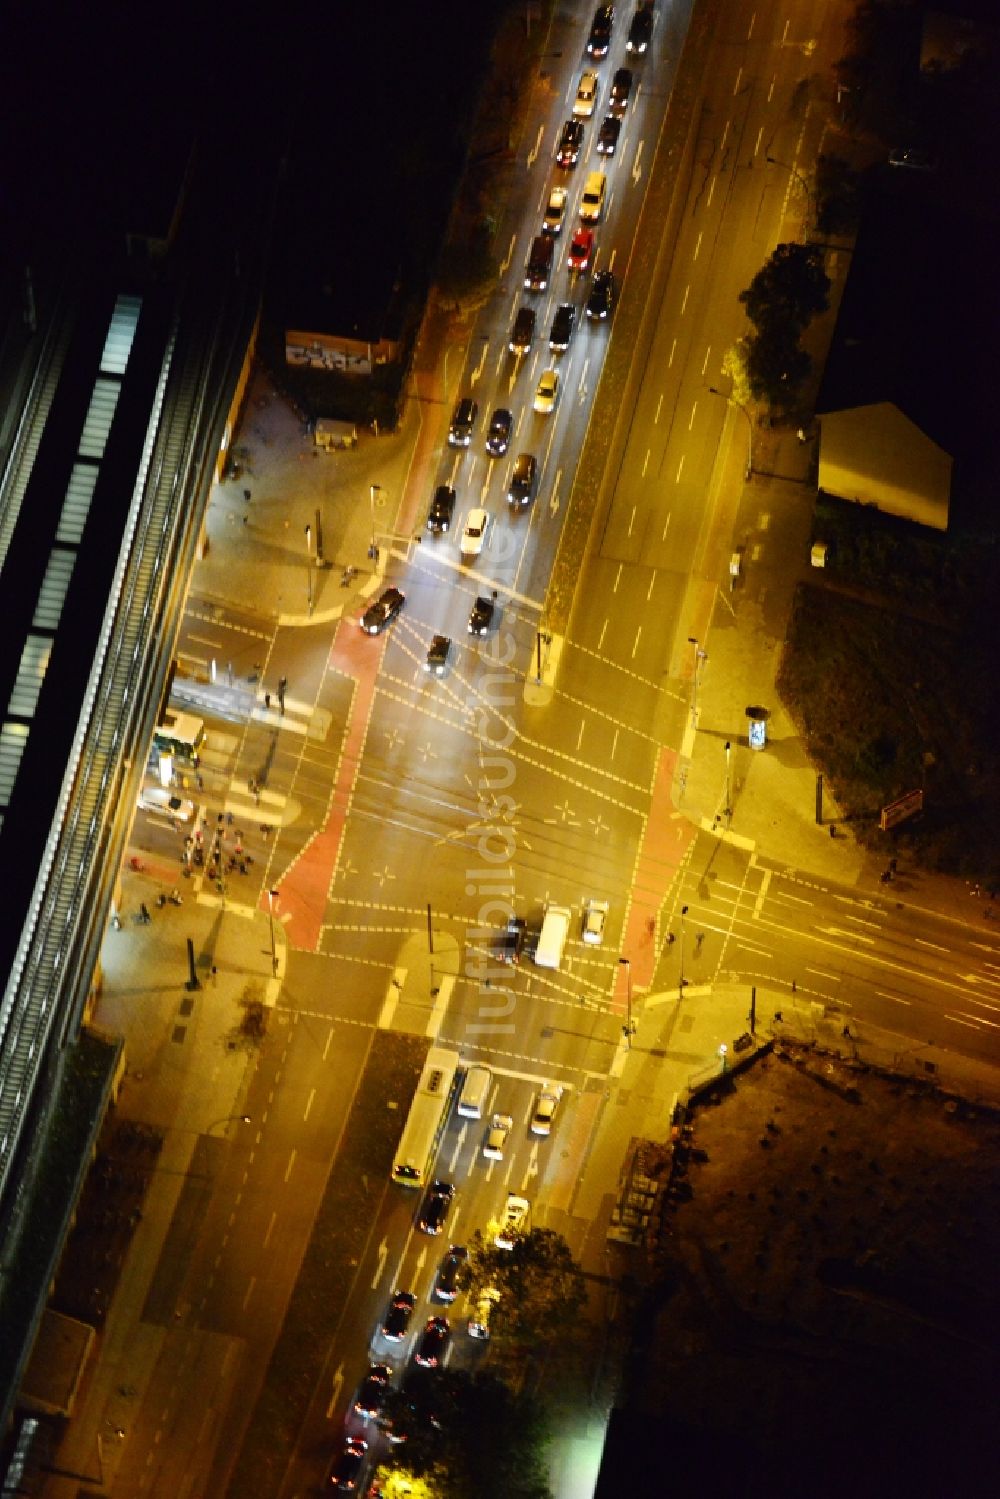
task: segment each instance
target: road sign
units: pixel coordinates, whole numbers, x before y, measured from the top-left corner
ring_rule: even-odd
[[[882,808],[880,816],[880,829],[885,831],[923,810],[924,793],[922,789],[918,789],[905,794],[894,802]]]

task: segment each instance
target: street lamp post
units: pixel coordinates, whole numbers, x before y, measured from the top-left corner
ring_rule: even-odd
[[[307,611],[310,616],[313,610],[312,556],[312,527],[307,524],[305,529],[307,556]]]
[[[681,907],[680,918],[679,963],[679,998],[683,998],[683,991],[686,981],[684,977],[684,954],[685,932],[685,921],[688,911],[688,905]]]
[[[209,1135],[213,1130],[221,1125],[226,1125],[232,1122],[238,1122],[244,1124],[248,1124],[252,1122],[252,1116],[245,1114],[233,1114],[216,1120],[211,1123],[203,1132],[205,1135]]]
[[[627,1051],[631,1049],[631,1040],[636,1028],[632,1016],[632,988],[630,958],[624,957],[619,957],[619,965],[625,967],[627,984],[627,1023],[622,1029]]]
[[[274,906],[279,897],[279,891],[270,888],[267,893],[268,899],[270,944],[272,971],[272,976],[276,977],[278,968],[275,940],[274,917]]]
[[[697,706],[700,672],[701,664],[707,659],[707,652],[702,649],[697,638],[688,636],[688,642],[695,647],[695,664],[692,695],[691,712],[691,726],[697,728]]]
[[[726,773],[725,814],[727,821],[727,826],[731,826],[732,808],[731,779],[731,741],[725,741]]]
[[[807,211],[811,211],[812,189],[804,175],[794,166],[768,154],[765,159],[768,164],[778,166],[790,173],[799,183],[806,197],[807,205]]]
[[[376,538],[376,519],[375,515],[376,503],[376,494],[380,492],[380,486],[376,484],[370,484],[370,491],[371,542],[368,553],[369,559],[377,563],[378,559],[378,548]]]
[[[715,387],[709,385],[708,392],[723,398],[729,405],[737,407],[742,413],[748,424],[748,442],[747,459],[745,467],[745,478],[748,482],[753,477],[753,421],[745,404],[734,397],[731,393],[727,394]]]

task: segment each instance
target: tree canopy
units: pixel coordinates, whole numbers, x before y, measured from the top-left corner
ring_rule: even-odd
[[[798,344],[797,335],[775,325],[765,328],[751,341],[747,369],[750,391],[755,399],[767,401],[773,406],[787,409],[793,405],[811,369],[811,361],[808,355]]]
[[[823,267],[823,251],[819,246],[794,243],[779,244],[769,259],[739,296],[750,320],[758,331],[774,323],[798,334],[817,313],[827,310],[829,303],[830,280]]]
[[[469,1259],[462,1275],[463,1284],[476,1300],[487,1287],[494,1287],[501,1293],[490,1317],[491,1335],[516,1342],[528,1343],[543,1340],[572,1329],[587,1298],[582,1273],[563,1237],[552,1230],[537,1228],[515,1238],[511,1251],[486,1243],[478,1232],[473,1236]]]

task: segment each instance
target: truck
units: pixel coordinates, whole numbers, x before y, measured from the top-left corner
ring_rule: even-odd
[[[534,955],[535,965],[559,970],[571,920],[571,911],[566,907],[551,903],[546,909],[538,942]]]

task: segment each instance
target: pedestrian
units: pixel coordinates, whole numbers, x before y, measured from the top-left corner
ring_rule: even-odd
[[[831,839],[835,839],[837,835],[836,825],[831,824],[829,827],[829,834]]]
[[[270,711],[270,707],[271,699],[270,693],[265,693],[264,697],[264,701],[265,711]]]
[[[897,861],[896,857],[892,857],[889,862],[889,871],[894,875],[897,870]]]
[[[199,791],[204,791],[204,780],[201,773],[196,773],[196,783]]]
[[[256,789],[256,780],[253,776],[247,778],[248,791],[252,796]]]
[[[255,785],[254,796],[255,805],[259,807],[261,802],[261,793],[258,787]]]
[[[149,924],[151,920],[151,915],[146,905],[143,901],[140,905],[140,917],[143,924]]]
[[[245,503],[249,504],[251,500],[251,495],[252,493],[250,488],[244,488],[243,495]]]
[[[783,1013],[779,1010],[774,1013],[774,1022],[783,1022]]]
[[[226,815],[226,820],[227,826],[232,826],[234,822],[234,815],[232,811],[228,811]]]
[[[211,977],[213,986],[217,985],[217,977],[218,971],[216,965],[212,965],[211,970]]]

